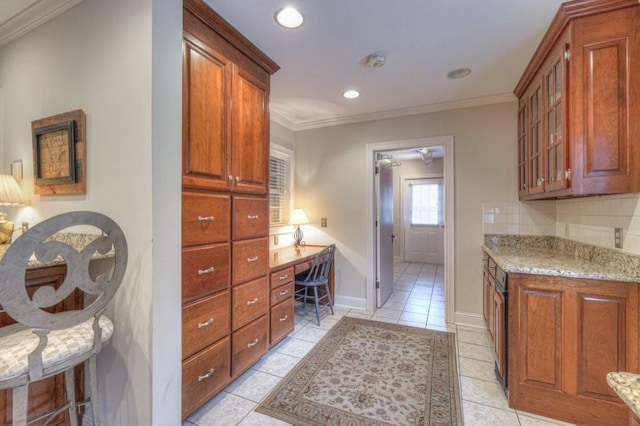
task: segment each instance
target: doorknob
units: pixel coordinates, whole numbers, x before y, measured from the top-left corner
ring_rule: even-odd
[[[393,234],[391,235],[392,241],[393,242],[397,237],[397,235]]]

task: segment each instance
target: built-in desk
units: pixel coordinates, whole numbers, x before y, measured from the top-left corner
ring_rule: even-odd
[[[271,309],[270,314],[270,341],[271,347],[288,335],[294,329],[294,293],[295,289],[294,280],[295,276],[310,269],[315,255],[327,246],[314,246],[309,245],[300,247],[291,246],[270,250],[270,286],[271,292],[270,305]],[[334,290],[334,268],[335,262],[332,262],[329,274],[329,291],[333,300]]]

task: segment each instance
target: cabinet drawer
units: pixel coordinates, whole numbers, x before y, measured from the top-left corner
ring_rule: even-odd
[[[268,351],[268,322],[267,315],[265,315],[243,328],[233,333],[232,342],[232,376],[236,377],[253,364]]]
[[[225,338],[197,354],[193,357],[183,362],[182,371],[182,417],[185,418],[199,407],[230,382],[230,341],[229,336]]]
[[[232,242],[233,270],[233,284],[237,284],[259,277],[268,275],[268,265],[269,261],[268,254],[268,238],[263,238],[237,242]]]
[[[264,198],[233,197],[233,239],[243,239],[248,238],[263,237],[268,235],[269,226],[268,213],[268,200]]]
[[[271,273],[270,278],[270,284],[272,289],[280,286],[286,283],[293,282],[295,276],[293,267]]]
[[[294,282],[290,282],[286,284],[272,290],[271,289],[270,305],[273,306],[279,303],[288,298],[293,297],[294,293]]]
[[[236,330],[262,315],[268,312],[269,304],[269,291],[266,277],[264,277],[232,288],[233,296],[233,307],[232,320],[233,330]]]
[[[276,305],[271,308],[270,333],[270,343],[272,345],[294,330],[294,298],[290,296],[290,298]]]
[[[226,291],[211,297],[207,298],[183,307],[182,316],[182,347],[183,359],[187,358],[203,348],[221,338],[230,332],[229,322],[230,310],[230,292]]]
[[[223,290],[229,287],[230,281],[230,243],[223,244],[200,246],[182,249],[182,302],[186,303],[198,298]]]
[[[218,194],[209,194],[190,192],[183,192],[182,199],[182,242],[183,246],[220,242],[226,241],[230,239],[230,196]]]

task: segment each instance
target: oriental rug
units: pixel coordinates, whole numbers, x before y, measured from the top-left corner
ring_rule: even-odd
[[[343,317],[265,399],[255,410],[294,425],[392,425],[396,426],[421,425],[459,425],[463,424],[456,361],[455,334],[355,318]]]

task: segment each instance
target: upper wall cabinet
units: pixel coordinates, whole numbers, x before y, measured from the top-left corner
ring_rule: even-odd
[[[270,75],[279,67],[245,39],[231,38],[235,32],[230,30],[227,23],[214,17],[208,18],[217,22],[207,22],[203,16],[212,16],[200,11],[206,9],[199,0],[185,2],[185,25],[183,55],[183,186],[189,188],[215,189],[260,194],[268,193],[269,113],[268,107]]]
[[[518,113],[518,192],[521,200],[635,192],[640,192],[640,120],[635,119],[640,113],[640,5],[637,0],[577,0],[563,4],[559,10],[514,91],[519,100]]]

